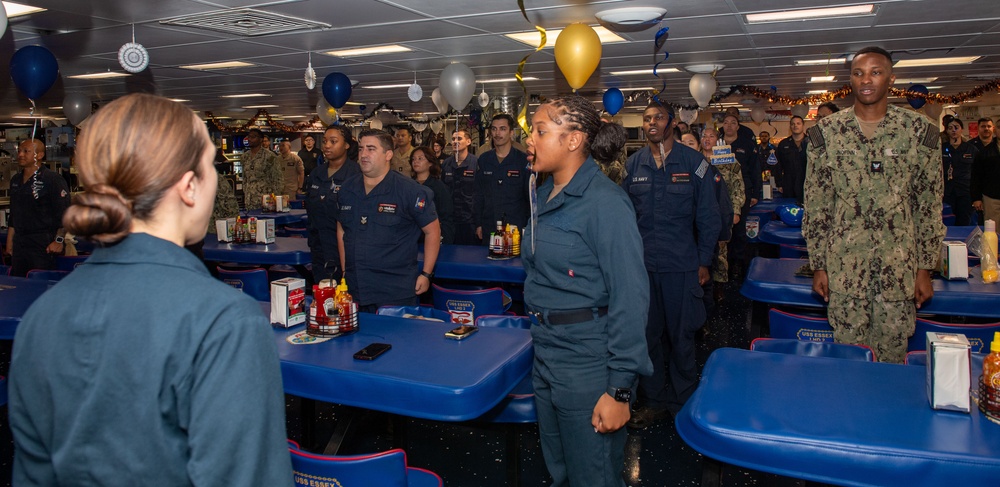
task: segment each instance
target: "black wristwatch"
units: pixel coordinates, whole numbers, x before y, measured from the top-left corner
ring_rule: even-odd
[[[425,271],[421,271],[420,275],[425,277],[429,280],[433,278],[433,272],[429,273]]]
[[[628,388],[615,388],[609,386],[607,390],[607,394],[619,402],[630,403],[632,395],[632,390]]]
[[[55,244],[56,243],[60,243],[60,244],[64,243],[64,237],[60,236],[56,236],[54,239]]]

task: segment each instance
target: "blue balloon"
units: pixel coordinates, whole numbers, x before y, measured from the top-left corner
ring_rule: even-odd
[[[603,103],[605,111],[606,111],[613,116],[617,114],[622,108],[624,104],[624,96],[621,90],[617,88],[611,88],[604,93],[603,98]]]
[[[915,109],[919,109],[926,104],[926,99],[918,98],[907,96],[907,100],[910,106]],[[907,89],[908,92],[920,93],[925,95],[929,93],[929,92],[926,86],[921,84],[914,84]]]
[[[350,98],[352,91],[351,83],[348,77],[342,73],[334,72],[325,77],[322,88],[323,94],[327,102],[336,109],[343,107]]]
[[[781,221],[787,225],[793,227],[800,227],[801,225],[805,210],[801,207],[794,205],[785,205],[777,208],[777,213]]]
[[[10,71],[13,82],[29,99],[36,100],[46,93],[54,84],[58,77],[58,64],[55,57],[46,47],[31,45],[22,48],[15,52],[10,61]]]

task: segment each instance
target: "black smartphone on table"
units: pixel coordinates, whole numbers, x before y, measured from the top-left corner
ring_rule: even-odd
[[[353,355],[354,359],[361,360],[373,360],[387,351],[392,348],[391,344],[383,343],[372,343],[357,352]]]
[[[451,330],[445,334],[445,337],[450,339],[461,340],[469,336],[478,331],[478,327],[470,325],[462,325],[458,327]]]

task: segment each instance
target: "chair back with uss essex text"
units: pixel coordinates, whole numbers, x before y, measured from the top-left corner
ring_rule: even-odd
[[[751,342],[750,350],[773,353],[779,353],[804,356],[834,358],[864,361],[875,361],[875,354],[868,346],[861,345],[826,342],[806,341],[791,339],[757,338]]]
[[[259,301],[270,301],[270,287],[266,270],[262,269],[238,270],[228,270],[221,267],[217,267],[219,279],[225,283],[249,295]]]
[[[289,450],[292,461],[294,484],[302,487],[318,485],[346,486],[423,487],[441,487],[443,483],[441,478],[436,474],[427,470],[408,466],[405,452],[399,448],[384,452],[364,455],[338,456],[316,454],[301,450],[296,442],[289,440]]]
[[[907,351],[926,350],[926,333],[930,332],[964,334],[970,343],[970,350],[974,353],[988,353],[990,344],[996,331],[1000,331],[1000,323],[974,324],[957,324],[937,322],[918,318],[916,322],[914,334],[909,338]]]
[[[833,342],[833,331],[827,318],[819,316],[812,316],[796,314],[771,308],[769,312],[768,319],[771,338],[794,339],[809,341]]]
[[[433,302],[434,308],[448,312],[451,316],[453,323],[472,325],[479,316],[488,315],[499,315],[505,313],[511,304],[511,296],[499,287],[479,290],[462,290],[445,288],[433,283]]]

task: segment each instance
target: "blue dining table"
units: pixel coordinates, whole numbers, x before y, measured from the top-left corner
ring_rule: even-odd
[[[56,283],[52,281],[31,279],[0,275],[0,340],[12,340],[24,314],[35,300]]]
[[[517,257],[501,260],[493,260],[488,258],[488,248],[484,246],[452,245],[442,245],[438,257],[435,268],[435,276],[440,278],[467,281],[522,283],[526,280],[526,275],[521,257]],[[423,255],[421,251],[418,258],[422,265]]]
[[[443,421],[463,421],[477,418],[496,406],[530,371],[534,354],[529,330],[509,328],[482,328],[474,335],[460,341],[445,338],[445,334],[454,324],[359,313],[359,331],[353,334],[334,338],[322,343],[293,345],[286,338],[305,329],[302,325],[287,329],[276,327],[274,335],[280,358],[285,393],[306,398],[419,418]],[[393,348],[373,360],[356,360],[352,355],[372,343],[389,343]]]
[[[785,245],[797,247],[805,247],[806,243],[801,231],[801,227],[796,227],[787,225],[779,220],[773,220],[766,223],[762,228],[760,232],[759,238],[761,242],[776,245]],[[945,240],[965,240],[976,226],[947,226],[946,231]]]
[[[811,308],[824,308],[826,305],[820,296],[812,291],[812,277],[796,276],[796,271],[809,264],[807,259],[773,259],[758,257],[752,260],[740,291],[745,296],[753,301],[777,305]],[[1000,284],[984,284],[981,280],[980,267],[972,267],[969,280],[948,280],[937,278],[932,280],[934,294],[931,300],[924,303],[918,312],[924,314],[994,318],[1000,317]]]
[[[219,242],[216,234],[207,234],[202,251],[205,259],[210,261],[268,265],[279,264],[297,266],[303,266],[311,262],[311,258],[307,239],[292,237],[276,237],[274,243],[268,244],[237,244],[225,242]]]
[[[988,420],[974,405],[971,414],[931,409],[927,396],[925,367],[721,348],[712,353],[703,370],[700,385],[676,417],[676,429],[682,439],[695,450],[712,459],[734,465],[811,481],[851,486],[922,485],[997,485],[1000,478],[1000,425]]]

